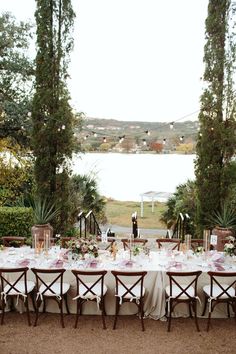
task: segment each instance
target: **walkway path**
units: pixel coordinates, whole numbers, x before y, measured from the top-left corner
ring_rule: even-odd
[[[101,231],[106,231],[109,227],[113,233],[114,231],[116,235],[122,235],[122,234],[126,235],[131,233],[132,229],[131,227],[125,227],[117,225],[104,225],[101,229],[103,230]],[[155,237],[162,236],[166,236],[167,230],[165,229],[140,229],[140,233],[141,237],[144,236],[151,236]]]

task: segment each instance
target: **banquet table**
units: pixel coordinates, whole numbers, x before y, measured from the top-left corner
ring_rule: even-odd
[[[35,254],[35,250],[27,246],[19,248],[6,248],[0,251],[0,268],[29,267],[28,280],[35,280],[34,275],[30,268],[41,268],[45,269],[60,268],[65,268],[64,281],[69,283],[70,287],[68,300],[70,312],[75,314],[76,310],[76,305],[74,299],[76,288],[76,283],[75,278],[71,271],[73,269],[79,269],[89,271],[98,269],[100,270],[104,269],[108,272],[105,277],[105,283],[108,289],[105,301],[105,306],[107,315],[115,315],[115,280],[111,272],[113,270],[120,270],[129,272],[138,271],[148,271],[144,281],[145,292],[144,309],[145,317],[155,319],[165,319],[165,288],[170,283],[166,271],[176,271],[181,272],[198,270],[202,271],[198,283],[198,294],[199,298],[198,307],[198,316],[201,316],[203,305],[203,286],[209,284],[209,275],[207,274],[208,270],[227,272],[236,272],[236,257],[224,257],[224,255],[215,251],[208,252],[207,254],[197,255],[190,251],[184,253],[180,251],[158,250],[152,251],[147,255],[141,252],[138,256],[130,255],[130,251],[119,250],[114,260],[109,251],[104,250],[100,250],[98,258],[94,259],[89,256],[84,260],[78,259],[72,259],[67,250],[55,246],[50,249],[47,255],[43,254]],[[96,303],[87,302],[83,308],[83,313],[88,314],[101,314]],[[121,307],[120,314],[134,314],[137,310],[136,306],[131,302],[126,302]],[[219,304],[212,314],[212,317],[222,318],[227,316],[226,308],[224,304]],[[178,316],[184,317],[188,316],[188,307],[184,304],[180,304],[175,309],[174,316]],[[47,301],[47,312],[59,312],[57,305],[54,301]],[[227,278],[222,278],[226,285],[230,280]],[[21,305],[19,311],[23,310]]]

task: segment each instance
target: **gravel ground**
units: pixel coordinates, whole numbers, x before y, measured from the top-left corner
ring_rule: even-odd
[[[189,354],[193,353],[200,354],[205,353],[209,354],[236,353],[236,323],[234,319],[212,319],[212,327],[208,333],[206,331],[206,320],[200,319],[199,321],[201,332],[197,332],[193,320],[184,318],[173,320],[171,332],[167,333],[167,322],[157,321],[149,319],[145,320],[146,332],[141,332],[141,325],[139,319],[134,316],[119,316],[116,331],[112,330],[114,316],[107,316],[106,321],[107,325],[107,329],[103,330],[100,316],[83,316],[79,319],[78,328],[74,330],[74,315],[69,315],[65,316],[65,329],[60,328],[60,322],[59,315],[55,314],[42,314],[37,327],[28,326],[25,314],[21,315],[18,313],[12,312],[6,314],[5,323],[0,329],[0,354],[75,354],[79,353],[86,354],[94,353],[99,354],[160,354]],[[33,321],[34,314],[31,315]]]

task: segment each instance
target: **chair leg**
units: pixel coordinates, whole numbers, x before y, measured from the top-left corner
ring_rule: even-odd
[[[233,301],[233,306],[235,318],[235,323],[236,321],[236,299],[234,300]]]
[[[207,303],[207,298],[205,295],[204,300],[204,306],[201,316],[204,316],[206,311]]]
[[[209,331],[211,319],[212,306],[212,302],[210,302],[209,305],[209,311],[207,325],[207,333]]]
[[[120,306],[119,302],[120,300],[117,296],[116,299],[116,310],[114,322],[113,326],[113,330],[117,329],[116,328],[117,319],[119,312]]]
[[[227,303],[227,314],[229,319],[230,317],[230,310],[229,305],[230,305],[228,301]]]
[[[5,324],[4,323],[5,311],[5,304],[6,306],[5,301],[3,298],[2,305],[2,312],[1,321],[1,325]]]
[[[140,302],[140,306],[139,304],[140,308],[140,313],[141,319],[142,331],[145,331],[144,322],[144,317],[143,304],[143,300],[141,297]]]
[[[82,306],[82,302],[81,304],[80,299],[77,299],[76,302],[76,309],[77,307],[76,315],[76,319],[74,327],[75,329],[77,328],[79,315],[81,311],[81,308],[80,307]]]
[[[68,301],[67,292],[64,297],[66,306],[67,314],[70,314],[68,303]]]
[[[106,313],[105,314],[105,309],[104,296],[101,301],[101,307],[102,315],[103,329],[106,329],[105,317]]]
[[[41,300],[40,299],[35,301],[37,302],[35,303],[36,307],[36,312],[35,310],[36,315],[34,325],[35,328],[37,325],[39,314],[39,308],[41,304]]]
[[[61,321],[62,328],[65,328],[64,322],[63,311],[63,300],[62,298],[59,302],[60,313]]]
[[[35,291],[33,290],[30,294],[31,299],[34,310],[36,312],[35,296]]]
[[[168,317],[168,332],[170,332],[171,324],[172,315],[171,317],[172,313],[172,299],[169,299],[169,303],[168,307],[169,305],[169,311],[167,319]]]
[[[189,302],[189,314],[190,318],[193,318],[191,308],[191,302]]]
[[[193,307],[195,315],[194,318],[195,316],[195,321],[196,327],[198,332],[200,332],[199,325],[198,324],[197,309],[197,300],[194,300],[193,305]]]
[[[31,326],[30,315],[29,308],[28,299],[28,295],[25,301],[25,305],[27,313],[28,323],[29,326]]]

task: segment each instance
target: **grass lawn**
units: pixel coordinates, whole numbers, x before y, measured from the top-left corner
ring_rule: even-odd
[[[159,220],[161,212],[166,209],[165,203],[155,202],[154,208],[154,212],[152,214],[152,207],[151,202],[144,202],[144,216],[142,219],[140,215],[141,213],[141,209],[140,202],[132,202],[128,201],[126,202],[122,201],[118,201],[110,199],[107,199],[106,209],[106,213],[108,224],[122,226],[126,227],[130,227],[132,222],[131,220],[131,216],[136,210],[138,217],[138,227],[142,229],[143,228],[166,229],[166,225]]]

